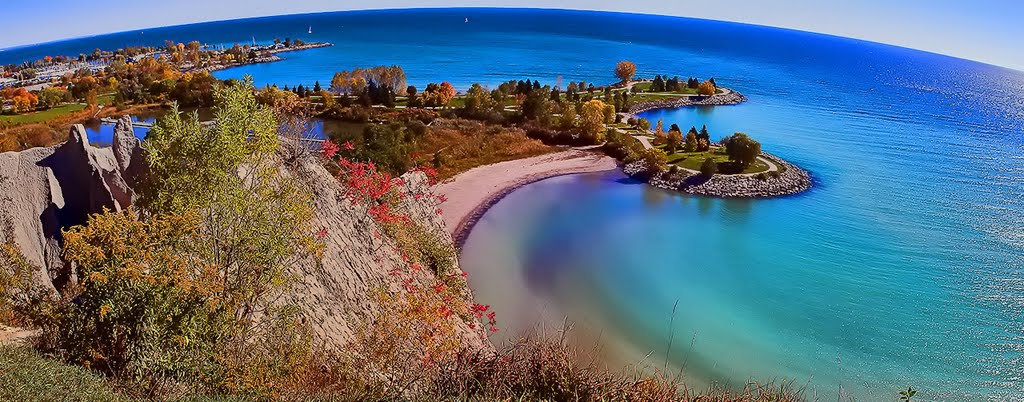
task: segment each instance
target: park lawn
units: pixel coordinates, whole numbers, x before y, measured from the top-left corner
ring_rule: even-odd
[[[708,157],[712,157],[717,164],[729,163],[729,157],[725,154],[710,151],[708,152],[678,152],[668,155],[667,162],[671,165],[677,165],[683,168],[694,170],[699,170],[704,161]],[[769,170],[769,166],[759,159],[758,159],[740,173],[744,174],[764,172]]]
[[[2,125],[15,125],[37,123],[48,121],[86,109],[86,105],[74,103],[51,108],[47,110],[35,112],[13,115],[0,115],[0,122],[5,123]]]
[[[98,105],[109,106],[114,104],[115,100],[115,94],[111,93],[109,94],[99,95],[96,100]]]

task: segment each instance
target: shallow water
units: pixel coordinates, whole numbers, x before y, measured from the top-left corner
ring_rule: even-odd
[[[656,367],[685,368],[686,378],[694,384],[787,378],[809,387],[808,395],[831,400],[843,392],[863,400],[888,400],[909,384],[936,400],[1024,399],[1024,73],[928,53],[834,37],[728,23],[650,16],[522,10],[422,10],[344,13],[267,18],[156,29],[5,52],[4,59],[100,46],[104,43],[161,43],[165,39],[228,43],[288,36],[335,42],[335,47],[285,54],[286,61],[219,71],[221,79],[254,73],[257,84],[328,84],[333,71],[377,64],[402,64],[414,85],[447,79],[461,89],[478,80],[492,86],[508,79],[609,81],[615,60],[633,59],[644,77],[666,72],[709,77],[750,97],[743,105],[647,112],[646,117],[684,126],[707,124],[714,139],[742,130],[762,142],[765,149],[810,170],[815,187],[802,195],[768,200],[725,200],[691,197],[650,188],[612,173],[560,177],[525,186],[494,206],[470,233],[461,258],[479,302],[493,305],[503,328],[499,341],[543,325],[551,332],[566,320],[576,325],[570,336],[587,349],[596,344],[610,366],[640,362]]]

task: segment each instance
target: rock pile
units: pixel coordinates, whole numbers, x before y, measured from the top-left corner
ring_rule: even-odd
[[[712,95],[706,97],[694,96],[674,97],[666,96],[667,100],[655,101],[639,102],[631,106],[628,113],[636,114],[651,110],[667,108],[675,108],[687,106],[699,106],[732,105],[737,104],[747,101],[746,97],[739,93],[734,91],[729,91],[728,93]]]
[[[752,175],[716,175],[709,179],[683,171],[672,174],[667,172],[652,176],[647,174],[647,167],[641,162],[635,162],[627,165],[622,169],[628,175],[646,179],[650,185],[657,187],[695,195],[725,198],[768,198],[800,193],[810,188],[812,183],[809,173],[771,154],[761,153],[762,157],[769,159],[779,167],[779,171]]]

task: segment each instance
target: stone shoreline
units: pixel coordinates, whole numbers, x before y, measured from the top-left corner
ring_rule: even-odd
[[[705,97],[699,96],[690,96],[666,97],[671,99],[660,101],[656,101],[638,102],[628,109],[630,114],[637,114],[648,111],[657,109],[674,108],[689,106],[715,106],[734,105],[744,102],[748,99],[743,95],[735,91],[730,90],[723,94],[717,94]]]
[[[642,161],[629,164],[623,167],[623,172],[633,177],[646,178],[647,183],[655,187],[672,190],[694,195],[724,198],[770,198],[795,194],[808,190],[813,183],[808,172],[773,155],[762,152],[761,156],[770,160],[778,166],[780,171],[754,175],[716,175],[709,179],[681,170],[675,174],[665,172],[653,177],[647,177],[647,169]]]

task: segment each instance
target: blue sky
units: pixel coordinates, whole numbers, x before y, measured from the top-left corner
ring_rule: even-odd
[[[427,1],[397,0],[354,1],[346,0],[175,0],[171,1],[121,0],[7,0],[0,7],[4,22],[0,28],[0,49],[73,37],[169,25],[257,16],[356,9],[422,7],[528,7],[602,10],[672,15],[741,22],[811,31],[869,40],[920,49],[1024,70],[1024,0],[669,0],[665,1],[643,0],[614,1],[606,0],[437,0]]]

